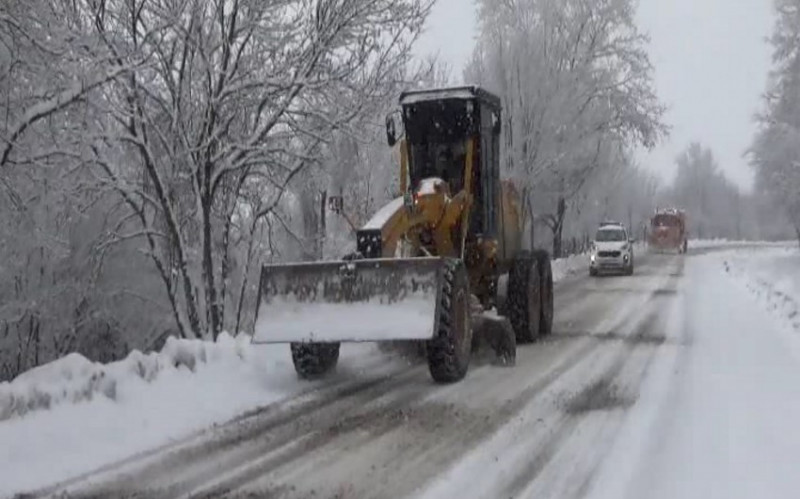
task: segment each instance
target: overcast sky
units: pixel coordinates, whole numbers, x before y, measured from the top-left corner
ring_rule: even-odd
[[[671,181],[675,173],[674,159],[689,142],[697,140],[712,148],[722,168],[730,178],[746,188],[751,185],[752,175],[743,154],[749,144],[755,129],[751,118],[759,108],[770,64],[770,50],[764,39],[771,31],[773,20],[770,0],[640,0],[639,17],[640,27],[651,36],[650,52],[655,68],[656,87],[660,97],[669,108],[666,119],[672,130],[671,137],[651,153],[642,152],[639,159],[642,165],[661,174],[665,180]],[[417,48],[418,54],[437,54],[451,66],[454,79],[460,83],[462,70],[473,50],[476,25],[475,9],[472,0],[438,0]]]

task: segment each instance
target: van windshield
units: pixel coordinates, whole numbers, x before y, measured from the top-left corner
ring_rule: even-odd
[[[615,229],[598,229],[595,239],[598,242],[618,242],[626,240],[626,236],[624,230],[613,228]]]

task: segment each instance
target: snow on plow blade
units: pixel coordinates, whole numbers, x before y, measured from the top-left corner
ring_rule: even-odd
[[[267,265],[262,268],[254,343],[317,342],[357,342],[399,340],[427,340],[434,336],[442,283],[443,262],[442,258],[409,258],[405,259],[367,259],[344,261]]]

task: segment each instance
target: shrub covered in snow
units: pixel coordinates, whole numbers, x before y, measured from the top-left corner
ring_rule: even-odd
[[[249,336],[241,335],[235,339],[224,332],[215,343],[198,340],[182,340],[170,337],[160,352],[146,355],[136,349],[123,360],[106,364],[92,362],[76,352],[23,373],[10,382],[0,383],[0,421],[40,409],[46,409],[62,403],[75,403],[93,399],[99,396],[114,400],[117,396],[117,387],[120,382],[134,377],[149,383],[156,379],[163,370],[187,369],[193,372],[203,364],[223,360],[245,360],[251,347]]]

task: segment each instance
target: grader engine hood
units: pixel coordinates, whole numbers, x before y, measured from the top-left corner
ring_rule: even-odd
[[[316,342],[357,342],[395,340],[430,340],[434,334],[442,280],[443,260],[439,258],[414,258],[410,259],[377,259],[289,264],[266,266],[262,269],[259,301],[253,343]]]
[[[411,195],[411,199],[406,199],[406,205],[407,215],[410,220],[410,225],[427,224],[434,223],[442,218],[451,199],[449,190],[447,184],[442,180],[438,178],[428,178],[421,181],[417,190]]]

